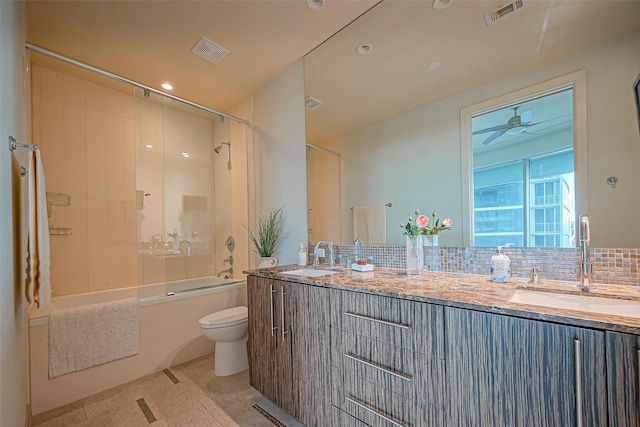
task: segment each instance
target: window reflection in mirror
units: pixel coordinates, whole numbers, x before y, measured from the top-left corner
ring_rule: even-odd
[[[526,99],[515,100],[508,105],[473,117],[471,121],[473,178],[473,244],[479,246],[500,246],[504,245],[544,247],[575,247],[575,198],[573,121],[573,88],[564,88],[556,92],[530,96]]]

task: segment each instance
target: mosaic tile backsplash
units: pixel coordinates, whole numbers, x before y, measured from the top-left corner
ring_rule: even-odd
[[[503,252],[511,259],[512,277],[527,277],[532,267],[539,268],[540,279],[578,281],[581,250],[574,248],[504,247]],[[640,249],[590,248],[590,260],[593,264],[594,279],[596,283],[636,286],[640,286],[640,273],[639,269]],[[496,247],[425,247],[425,269],[429,271],[438,271],[490,275],[490,258],[496,251]],[[334,245],[336,257],[344,263],[349,258],[367,259],[372,263],[381,267],[392,268],[405,268],[405,246],[368,246]]]

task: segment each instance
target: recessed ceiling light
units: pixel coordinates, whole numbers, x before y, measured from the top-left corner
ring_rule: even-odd
[[[173,88],[173,86],[171,84],[167,83],[163,83],[161,84],[162,88],[163,88],[167,90],[172,90]]]
[[[325,0],[307,0],[307,7],[311,10],[315,12],[315,11],[319,11],[323,9],[325,5]]]
[[[428,68],[430,70],[435,70],[440,68],[441,67],[441,63],[437,62],[433,62],[435,63],[430,64]]]
[[[445,9],[447,7],[451,4],[452,0],[434,0],[433,3],[433,5],[434,9],[439,10]]]
[[[370,44],[368,43],[364,43],[357,46],[356,51],[358,54],[365,55],[369,53],[370,53],[373,48],[374,47]]]
[[[144,146],[147,148],[153,148],[153,145],[150,145],[148,144]]]
[[[184,152],[182,153],[181,153],[183,157],[188,158],[190,157],[188,153]]]

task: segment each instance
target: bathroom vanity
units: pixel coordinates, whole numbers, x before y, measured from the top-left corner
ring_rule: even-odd
[[[514,278],[510,284],[497,284],[475,275],[428,272],[418,276],[407,276],[402,270],[380,269],[365,274],[347,270],[319,277],[281,274],[287,268],[251,271],[248,278],[250,384],[307,426],[608,426],[637,426],[640,422],[640,313],[635,318],[509,302],[514,290],[529,287],[524,280]],[[599,293],[640,301],[637,290],[609,285],[597,288]],[[576,285],[548,282],[533,289],[571,295]]]

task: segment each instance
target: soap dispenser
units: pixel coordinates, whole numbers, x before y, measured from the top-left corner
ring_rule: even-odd
[[[492,256],[490,261],[492,281],[500,283],[506,283],[510,282],[511,272],[510,260],[508,256],[504,255],[501,245],[497,249],[496,254]]]
[[[307,264],[307,252],[305,248],[303,243],[300,243],[300,247],[297,251],[297,265],[302,266],[306,266]]]

